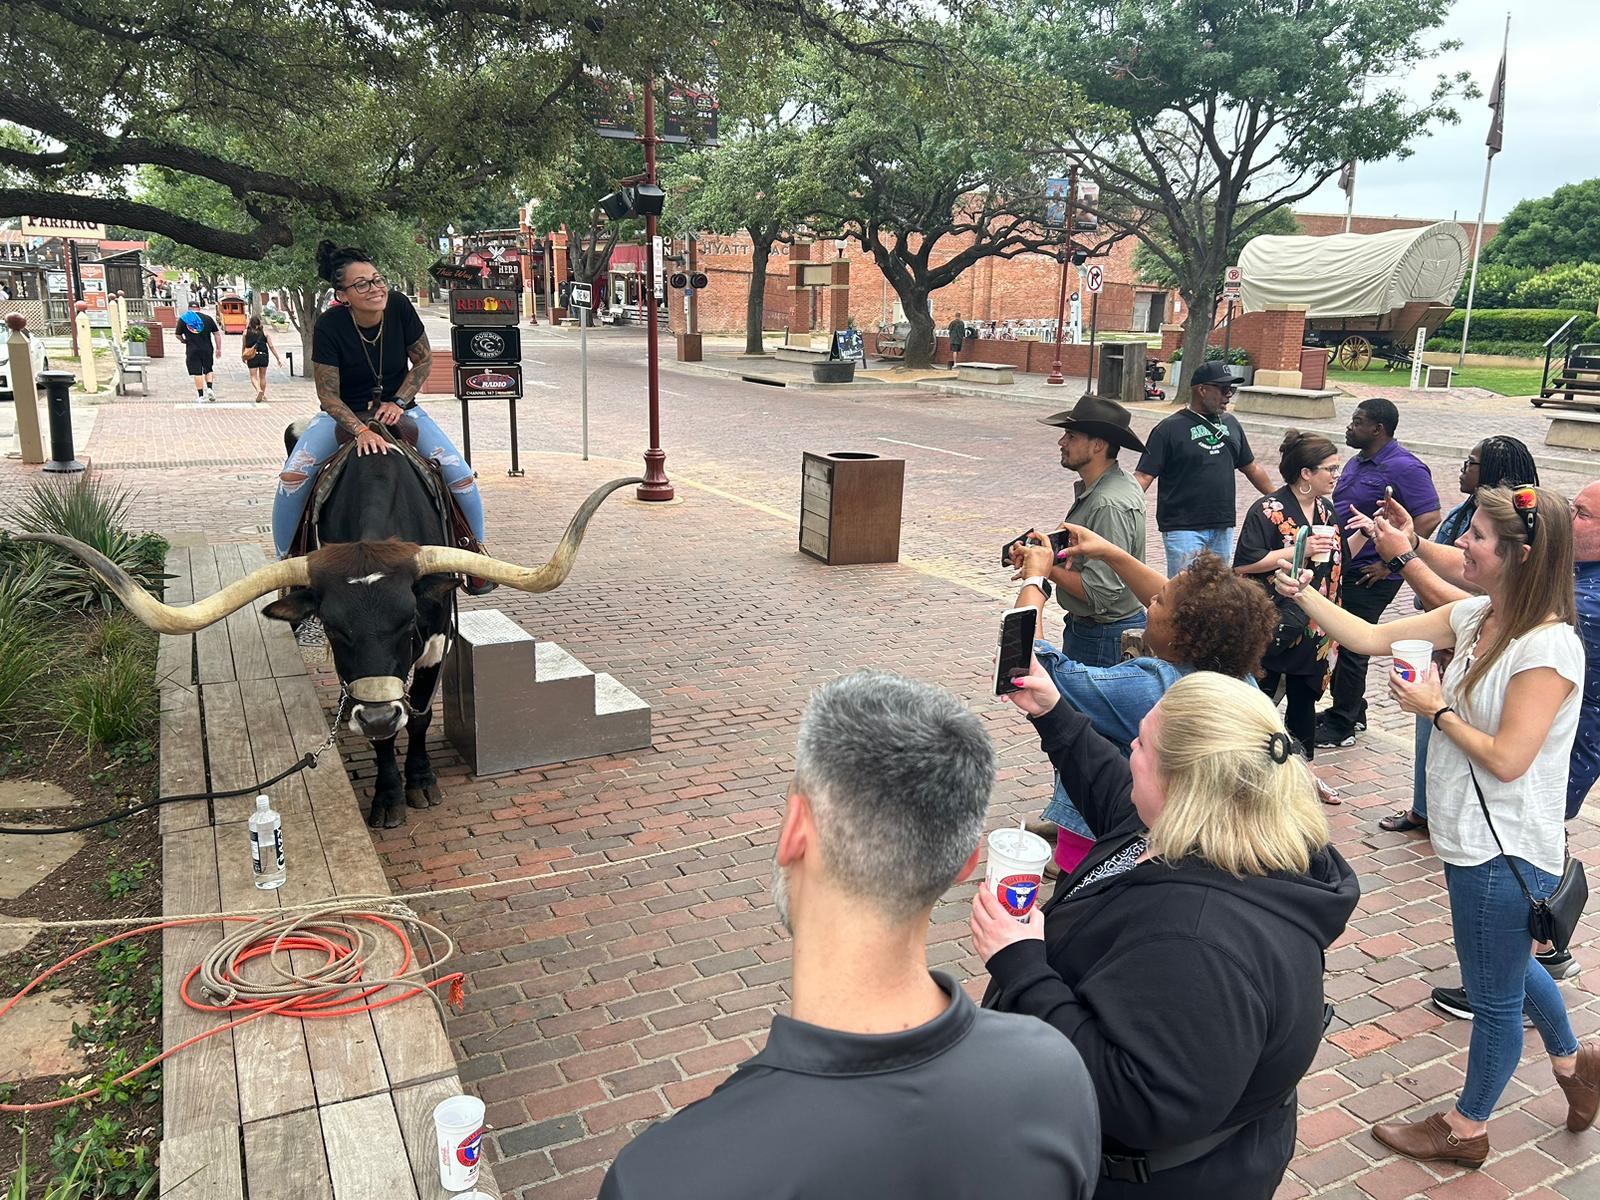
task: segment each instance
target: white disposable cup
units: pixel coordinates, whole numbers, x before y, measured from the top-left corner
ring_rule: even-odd
[[[473,1187],[477,1183],[485,1112],[485,1104],[474,1096],[458,1095],[441,1102],[433,1110],[436,1132],[441,1186],[450,1191],[459,1192]]]
[[[1426,675],[1430,667],[1434,647],[1430,641],[1405,639],[1392,642],[1391,651],[1393,662],[1393,670],[1405,681],[1414,682]]]
[[[1044,869],[1053,856],[1053,849],[1045,839],[1025,830],[1007,827],[995,830],[989,834],[986,886],[1006,910],[1019,920],[1025,920],[1037,901],[1042,884]]]
[[[1333,525],[1316,524],[1311,526],[1311,533],[1316,536],[1323,537],[1335,537],[1337,533],[1337,527]],[[1331,550],[1312,555],[1312,561],[1318,563],[1325,563],[1330,561],[1331,557]]]

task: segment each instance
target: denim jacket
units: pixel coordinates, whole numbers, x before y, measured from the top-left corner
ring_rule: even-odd
[[[1037,641],[1034,648],[1039,661],[1051,676],[1065,701],[1089,718],[1095,731],[1116,744],[1126,756],[1138,731],[1139,724],[1171,685],[1194,670],[1190,667],[1180,667],[1157,658],[1143,657],[1107,667],[1086,666],[1069,658],[1047,642]],[[1088,839],[1096,836],[1070,801],[1057,775],[1053,795],[1043,818]]]

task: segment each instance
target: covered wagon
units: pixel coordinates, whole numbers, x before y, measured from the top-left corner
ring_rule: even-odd
[[[1262,311],[1268,304],[1307,304],[1306,343],[1333,349],[1335,362],[1346,369],[1363,370],[1375,356],[1392,366],[1410,366],[1412,345],[1420,327],[1428,337],[1447,319],[1471,259],[1470,239],[1459,224],[1447,221],[1421,227],[1371,234],[1341,234],[1321,237],[1264,235],[1247,242],[1239,257],[1242,276],[1241,301],[1245,312]]]

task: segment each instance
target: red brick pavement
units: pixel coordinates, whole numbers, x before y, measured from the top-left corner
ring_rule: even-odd
[[[615,498],[600,512],[566,587],[542,597],[500,593],[482,600],[630,684],[655,705],[655,744],[647,751],[474,780],[438,735],[432,741],[448,799],[379,843],[395,888],[492,884],[427,904],[459,940],[470,981],[465,1010],[450,1022],[466,1078],[488,1103],[498,1179],[521,1200],[593,1196],[608,1160],[643,1124],[703,1095],[762,1044],[771,1015],[785,1003],[788,947],[765,896],[771,846],[790,769],[795,724],[811,688],[865,664],[898,670],[950,686],[983,716],[1002,753],[994,821],[1036,814],[1048,791],[1048,772],[1025,723],[985,693],[996,603],[1009,586],[989,562],[1001,539],[1061,504],[1049,438],[1024,405],[899,393],[798,395],[668,373],[668,458],[684,502],[658,507]],[[1373,690],[1373,730],[1356,748],[1319,755],[1319,770],[1344,790],[1346,805],[1329,813],[1336,840],[1363,878],[1359,914],[1329,957],[1328,989],[1340,1016],[1302,1089],[1301,1149],[1279,1195],[1357,1198],[1600,1195],[1600,1136],[1559,1130],[1559,1103],[1534,1041],[1491,1129],[1497,1154],[1482,1173],[1438,1172],[1387,1156],[1367,1132],[1371,1121],[1441,1107],[1459,1085],[1470,1027],[1417,1004],[1433,984],[1456,980],[1442,880],[1423,839],[1376,832],[1375,818],[1409,799],[1409,722]],[[279,382],[268,408],[200,410],[160,398],[184,392],[158,370],[154,397],[105,405],[84,452],[113,480],[139,488],[136,516],[154,528],[263,541],[282,424],[310,404],[306,387]],[[600,480],[634,468],[641,415],[633,344],[598,339],[594,449],[618,462],[527,454],[528,480],[506,479],[504,434],[488,408],[475,409],[474,441],[497,552],[528,561],[546,552],[578,499]],[[830,569],[794,552],[798,449],[851,445],[908,457],[905,565]],[[544,335],[530,346],[555,388],[527,406],[525,447],[562,452],[577,448],[571,347]],[[984,977],[964,933],[969,887],[956,887],[934,913],[929,956],[980,990]],[[1600,1028],[1596,986],[1582,977],[1564,986],[1580,1034]],[[12,462],[0,467],[0,495],[10,499],[35,473]],[[1596,963],[1600,921],[1585,920],[1580,957]],[[362,788],[370,783],[370,752],[346,743]],[[1592,863],[1600,835],[1581,822],[1574,842]],[[966,455],[879,444],[882,436]],[[441,424],[454,429],[453,405],[434,403]],[[1435,477],[1453,481],[1453,464],[1440,459]],[[1552,482],[1570,490],[1580,477],[1558,472]]]

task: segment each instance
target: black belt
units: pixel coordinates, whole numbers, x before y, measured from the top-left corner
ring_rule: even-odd
[[[1154,1151],[1102,1152],[1100,1176],[1117,1182],[1150,1183],[1155,1173],[1181,1166],[1205,1156],[1225,1143],[1259,1117],[1214,1132],[1208,1135],[1176,1146]],[[1272,1111],[1296,1103],[1297,1089],[1291,1091]]]

